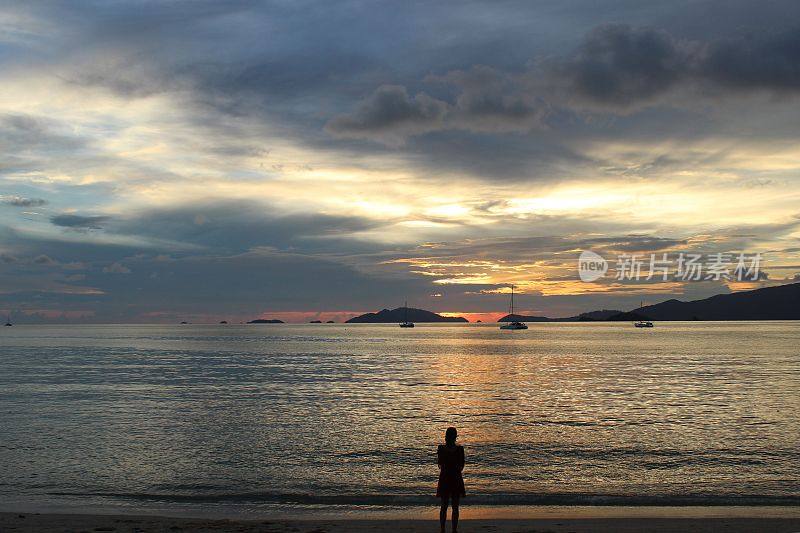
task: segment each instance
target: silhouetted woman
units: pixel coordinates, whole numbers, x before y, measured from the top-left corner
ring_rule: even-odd
[[[457,431],[455,427],[449,427],[445,434],[445,444],[438,446],[437,454],[440,471],[436,495],[441,498],[440,520],[441,530],[445,531],[446,520],[447,516],[448,502],[452,502],[452,515],[453,533],[457,531],[459,515],[459,499],[466,494],[462,474],[465,462],[464,450],[462,446],[456,445]]]

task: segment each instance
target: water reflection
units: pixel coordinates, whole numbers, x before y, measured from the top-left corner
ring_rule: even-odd
[[[268,503],[417,503],[431,501],[436,479],[434,452],[445,427],[456,426],[470,459],[466,472],[473,501],[493,503],[618,497],[672,500],[691,497],[729,501],[800,497],[799,450],[800,328],[794,323],[675,324],[641,332],[624,324],[535,324],[526,332],[503,333],[492,326],[424,326],[405,331],[393,326],[136,326],[16,327],[2,336],[0,398],[6,429],[0,438],[0,459],[7,467],[0,475],[0,492],[53,498],[93,494],[127,501],[133,499],[243,501]]]

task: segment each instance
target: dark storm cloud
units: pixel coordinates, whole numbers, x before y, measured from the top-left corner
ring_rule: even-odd
[[[377,244],[359,240],[355,235],[362,232],[381,227],[387,223],[354,216],[341,216],[312,213],[282,213],[272,206],[249,201],[210,201],[131,213],[106,227],[107,234],[134,236],[160,243],[172,243],[228,253],[244,252],[253,248],[264,247],[301,252],[324,252],[345,254],[359,251],[374,250]]]
[[[545,180],[555,182],[566,177],[573,176],[587,168],[596,168],[597,161],[566,146],[546,131],[535,131],[525,136],[512,133],[481,133],[465,131],[450,131],[446,132],[433,132],[423,137],[409,139],[407,150],[415,156],[409,163],[423,171],[448,173],[454,171],[478,177],[484,180]]]
[[[352,113],[338,116],[327,123],[326,130],[336,136],[381,141],[390,144],[399,144],[408,137],[438,130],[459,129],[478,133],[491,132],[525,131],[541,125],[549,107],[543,100],[520,91],[518,85],[511,76],[488,66],[477,66],[465,71],[453,71],[441,76],[428,76],[426,82],[455,88],[458,94],[453,105],[421,92],[412,97],[404,86],[382,86],[361,102]]]
[[[101,229],[110,219],[110,217],[101,215],[87,216],[68,214],[61,214],[50,217],[51,224],[62,227],[78,229]]]
[[[466,70],[452,71],[442,76],[428,76],[427,81],[441,83],[455,87],[460,91],[453,112],[449,118],[451,125],[473,131],[485,132],[524,131],[536,126],[542,126],[549,107],[542,99],[530,94],[515,76],[484,65],[478,65]]]
[[[705,84],[723,92],[750,90],[763,90],[777,93],[800,90],[800,28],[774,33],[761,33],[717,41],[693,41],[677,38],[664,31],[653,28],[638,28],[623,24],[609,24],[597,28],[588,35],[572,57],[556,62],[554,71],[568,81],[568,87],[578,96],[595,103],[624,106],[649,101],[680,85]]]
[[[628,2],[609,2],[600,13],[594,4],[581,1],[569,6],[512,2],[502,4],[409,2],[402,5],[378,2],[369,5],[341,2],[313,5],[247,1],[219,3],[201,2],[115,4],[88,2],[65,9],[57,3],[33,3],[15,8],[43,19],[59,20],[61,30],[50,36],[66,51],[87,52],[86,42],[111,52],[76,65],[65,75],[79,83],[103,86],[133,98],[170,90],[193,90],[198,100],[241,112],[241,105],[257,106],[259,112],[306,120],[293,108],[300,98],[311,95],[328,104],[346,103],[350,96],[361,97],[390,82],[415,83],[429,73],[466,72],[482,63],[501,72],[521,68],[544,57],[552,58],[570,78],[574,91],[594,101],[618,104],[656,96],[683,79],[696,76],[749,87],[795,87],[798,67],[791,57],[797,46],[797,32],[782,30],[765,35],[724,41],[715,30],[712,39],[674,37],[674,29],[693,21],[691,13],[639,5],[634,11]],[[531,113],[530,104],[518,98],[496,95],[464,101],[462,107],[510,116]],[[575,40],[592,20],[630,18],[637,23],[667,10],[673,35],[657,29],[620,24],[602,24],[589,32],[575,50]],[[706,20],[706,24],[724,29],[731,10],[708,2],[707,11],[719,10],[719,20]],[[779,2],[758,14],[768,16],[796,11],[790,2]],[[332,131],[349,131],[363,124],[332,122]],[[784,28],[789,19],[769,21]],[[728,23],[736,30],[742,16]],[[423,98],[424,92],[408,91]]]
[[[358,138],[381,138],[391,143],[396,143],[408,136],[415,135],[441,128],[448,105],[423,93],[410,97],[406,89],[400,86],[386,85],[380,87],[369,97],[361,103],[353,114],[336,117],[326,125],[327,130],[335,135]]]
[[[572,88],[578,95],[597,102],[626,105],[636,101],[649,99],[668,90],[692,70],[693,55],[689,45],[680,43],[665,32],[648,28],[635,28],[625,25],[614,24],[597,28],[588,35],[573,57],[565,61],[558,68],[569,81]]]
[[[356,16],[357,6],[329,4],[306,5],[277,2],[237,1],[224,3],[201,1],[197,2],[117,4],[88,3],[61,10],[56,3],[49,10],[28,8],[42,18],[57,18],[72,30],[50,36],[66,51],[71,51],[70,61],[58,68],[59,77],[76,85],[100,87],[126,98],[135,99],[163,93],[180,93],[182,105],[195,107],[197,122],[211,127],[215,126],[214,112],[294,124],[309,122],[306,104],[302,113],[296,107],[302,98],[313,96],[318,105],[337,98],[343,87],[352,87],[360,76],[382,68],[384,62],[370,46],[364,46],[363,38],[374,25],[368,9]],[[353,31],[354,24],[362,27],[362,31]],[[374,76],[369,83],[374,88]]]
[[[800,91],[800,27],[788,31],[765,35],[749,35],[740,39],[723,41],[712,44],[702,67],[706,76],[715,82],[727,87],[745,89],[764,89],[776,91]]]
[[[6,197],[2,197],[1,202],[11,206],[18,207],[38,207],[47,204],[47,202],[45,199],[37,198],[29,198],[17,196],[10,196]]]
[[[423,81],[429,84],[445,84],[457,89],[454,101],[434,99],[423,91],[411,98],[404,86],[381,87],[361,102],[352,113],[336,117],[328,123],[327,130],[333,134],[382,141],[388,138],[394,143],[409,136],[447,129],[463,129],[475,132],[507,131],[528,132],[531,128],[549,126],[547,119],[551,113],[564,113],[576,105],[579,110],[585,103],[600,106],[607,111],[652,102],[680,88],[699,89],[706,86],[724,94],[752,90],[764,90],[778,93],[800,90],[800,29],[715,41],[695,41],[676,37],[661,29],[607,23],[590,31],[572,53],[541,61],[529,70],[521,72],[504,72],[487,65],[475,65],[468,69],[427,76]]]

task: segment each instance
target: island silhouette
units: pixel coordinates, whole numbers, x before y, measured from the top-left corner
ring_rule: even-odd
[[[433,312],[421,309],[401,307],[392,310],[384,309],[376,313],[367,313],[352,318],[346,321],[346,323],[397,323],[408,321],[418,323],[466,323],[469,321],[462,317],[446,317]]]
[[[800,320],[800,282],[776,286],[717,295],[703,299],[688,301],[672,299],[657,304],[641,307],[625,312],[617,310],[604,310],[588,312],[575,316],[563,318],[549,318],[544,316],[506,315],[497,322],[566,322],[589,321],[637,321],[644,320],[667,321],[689,321],[696,320],[717,321],[740,320]]]

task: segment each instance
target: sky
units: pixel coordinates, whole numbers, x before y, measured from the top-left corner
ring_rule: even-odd
[[[288,321],[332,320],[403,305],[491,321],[506,312],[512,283],[518,312],[559,317],[596,309],[631,309],[673,298],[689,299],[800,280],[800,4],[794,0],[645,2],[641,0],[436,2],[329,1],[0,1],[0,309],[19,322],[204,322],[278,318]],[[760,255],[760,272],[752,279],[616,279],[614,267],[602,279],[587,283],[579,279],[578,256],[588,249],[619,266],[627,256],[676,258],[682,253]]]

